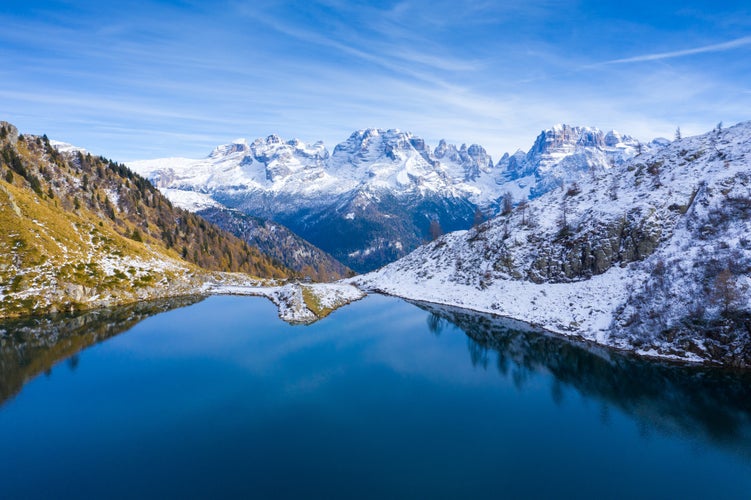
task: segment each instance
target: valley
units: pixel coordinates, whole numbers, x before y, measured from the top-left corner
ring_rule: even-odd
[[[751,125],[745,123],[677,141],[655,140],[645,145],[623,134],[559,125],[541,133],[527,154],[504,155],[496,165],[479,145],[457,148],[442,142],[433,150],[411,134],[379,130],[359,131],[329,154],[321,143],[308,145],[275,137],[217,147],[206,160],[159,160],[133,164],[158,187],[124,167],[70,147],[52,147],[45,138],[25,137],[5,145],[5,169],[28,174],[2,188],[9,200],[5,218],[20,218],[30,229],[9,235],[3,302],[6,316],[100,306],[174,295],[231,293],[267,296],[278,306],[283,320],[308,323],[363,295],[356,288],[486,312],[523,321],[556,333],[652,357],[745,367],[751,363],[749,332],[749,276],[751,253],[748,243],[751,187],[747,170],[751,141]],[[51,231],[47,219],[88,231],[89,239],[62,244],[62,229]],[[341,260],[360,270],[380,266],[378,270],[355,277]],[[311,282],[346,279],[340,286],[315,285]],[[40,248],[45,238],[64,252]],[[179,224],[170,231],[169,217]]]

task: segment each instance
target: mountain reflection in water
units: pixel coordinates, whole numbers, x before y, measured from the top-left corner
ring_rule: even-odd
[[[714,445],[729,449],[751,460],[751,373],[643,359],[635,356],[548,334],[517,321],[440,305],[412,302],[428,312],[428,329],[439,335],[449,322],[467,334],[469,355],[473,365],[487,367],[493,360],[502,377],[510,377],[518,389],[523,390],[525,382],[535,373],[550,373],[556,378],[550,394],[555,402],[560,403],[564,386],[569,386],[585,396],[602,402],[605,406],[603,414],[606,419],[608,404],[635,418],[643,433],[648,434],[652,430],[667,434],[678,434],[694,439],[705,440]]]
[[[42,373],[50,374],[54,365],[67,358],[69,367],[75,369],[78,362],[78,353],[82,350],[126,331],[139,322],[151,316],[174,309],[191,305],[204,299],[200,295],[175,298],[136,303],[115,308],[99,309],[77,314],[63,314],[0,322],[0,405],[19,393],[25,383]]]

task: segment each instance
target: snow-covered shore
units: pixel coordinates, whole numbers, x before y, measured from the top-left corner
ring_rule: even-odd
[[[427,273],[411,272],[396,263],[370,274],[356,277],[349,281],[364,290],[373,291],[408,299],[458,307],[518,319],[553,332],[580,337],[602,343],[612,320],[615,306],[623,301],[636,280],[642,280],[640,273],[617,267],[602,275],[596,276],[589,280],[571,283],[552,283],[538,284],[527,281],[495,280],[482,290],[473,285],[468,285],[452,280],[452,270],[448,268],[438,268]],[[463,233],[454,233],[447,238],[459,238]]]
[[[618,305],[626,298],[637,280],[643,282],[647,277],[642,273],[620,267],[585,282],[561,284],[540,284],[508,280],[494,283],[484,290],[478,291],[476,287],[451,282],[447,277],[436,274],[423,281],[415,281],[414,275],[387,267],[379,271],[347,280],[365,291],[389,295],[413,301],[437,304],[508,318],[564,337],[591,342],[610,348],[630,350],[641,356],[700,364],[703,359],[690,352],[678,355],[651,349],[630,349],[621,342],[615,341],[609,334],[609,328]]]
[[[308,324],[320,319],[336,309],[364,297],[365,293],[354,286],[342,283],[312,284],[289,283],[277,286],[263,286],[249,282],[244,284],[206,283],[202,292],[213,295],[242,295],[266,297],[274,303],[279,309],[279,315],[282,320],[292,323]]]

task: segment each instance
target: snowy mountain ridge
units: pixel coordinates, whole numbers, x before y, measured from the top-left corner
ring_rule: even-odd
[[[751,121],[724,130],[718,129],[701,136],[681,139],[666,147],[628,159],[608,169],[591,173],[587,180],[565,184],[471,230],[449,234],[374,273],[354,279],[362,287],[408,298],[484,311],[533,323],[555,332],[648,355],[744,366],[751,366],[751,238]]]
[[[355,132],[344,142],[336,146],[331,155],[321,141],[310,146],[296,139],[286,141],[275,135],[248,143],[244,138],[216,148],[204,159],[170,158],[130,162],[129,166],[151,179],[158,187],[206,192],[250,190],[300,195],[306,198],[325,196],[334,196],[360,188],[375,192],[384,189],[394,192],[418,191],[423,193],[427,191],[478,196],[480,177],[490,175],[494,167],[491,157],[478,145],[458,147],[441,142],[435,153],[419,138],[399,130],[366,129]]]
[[[227,207],[282,223],[357,271],[369,271],[395,260],[431,238],[431,227],[437,223],[444,231],[467,229],[484,215],[494,215],[499,211],[503,198],[509,196],[516,200],[537,196],[566,182],[609,169],[612,165],[657,146],[643,145],[634,139],[614,132],[604,133],[596,129],[561,125],[542,132],[527,154],[505,155],[497,165],[484,148],[476,144],[456,146],[441,140],[434,149],[420,137],[395,129],[365,129],[356,131],[330,153],[321,142],[309,145],[297,140],[286,141],[275,135],[249,142],[243,139],[215,148],[208,157],[201,159],[172,158],[131,162],[129,166],[149,179],[175,203],[186,208],[207,204],[194,196],[180,196],[180,191],[200,193]]]
[[[526,153],[519,151],[512,155],[507,154],[502,157],[497,166],[503,170],[504,187],[516,195],[517,199],[533,198],[542,194],[563,184],[575,182],[599,174],[640,154],[657,150],[670,143],[665,139],[655,139],[648,144],[644,144],[630,136],[621,134],[614,130],[605,133],[596,128],[571,126],[563,124],[557,124],[551,128],[543,131],[538,135],[532,148]]]

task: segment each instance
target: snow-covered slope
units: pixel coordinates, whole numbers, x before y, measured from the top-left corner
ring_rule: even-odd
[[[151,180],[173,200],[188,208],[202,208],[208,197],[228,207],[280,222],[358,271],[372,270],[403,255],[431,237],[430,227],[436,220],[445,231],[468,228],[477,221],[479,211],[492,216],[499,211],[502,197],[509,193],[516,200],[538,195],[566,181],[603,171],[631,156],[650,149],[632,138],[613,132],[605,134],[596,129],[558,126],[542,133],[528,153],[507,154],[496,166],[485,149],[476,144],[457,147],[442,141],[433,149],[417,136],[397,130],[367,129],[355,132],[330,154],[321,142],[307,145],[297,140],[285,141],[274,135],[249,143],[242,139],[218,147],[206,158],[196,160],[177,158],[131,162],[129,166]],[[203,197],[180,197],[180,191],[200,193]]]
[[[381,270],[356,279],[361,286],[409,298],[464,307],[503,315],[540,325],[553,331],[649,355],[750,366],[751,362],[751,296],[748,292],[751,278],[751,121],[696,137],[687,138],[592,174],[585,180],[566,184],[474,229],[446,235]]]

